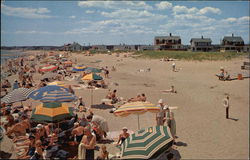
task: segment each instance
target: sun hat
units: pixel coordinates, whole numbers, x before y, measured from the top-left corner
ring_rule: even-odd
[[[163,100],[161,99],[159,99],[158,103],[163,103]]]
[[[44,128],[43,127],[43,125],[41,124],[39,124],[35,127],[38,129]]]
[[[123,127],[122,130],[128,130],[128,128],[127,127]]]

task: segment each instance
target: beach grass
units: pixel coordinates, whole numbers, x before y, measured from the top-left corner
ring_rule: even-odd
[[[178,59],[187,60],[196,60],[200,61],[205,60],[210,60],[214,61],[219,60],[230,60],[230,59],[249,55],[249,53],[239,52],[240,53],[234,52],[200,52],[182,51],[164,51],[160,50],[158,51],[138,51],[134,53],[139,58],[149,58],[153,59],[168,58]]]

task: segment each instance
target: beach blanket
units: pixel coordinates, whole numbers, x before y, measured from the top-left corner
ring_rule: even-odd
[[[78,159],[85,159],[86,157],[86,150],[83,145],[83,143],[80,143],[78,147]]]
[[[178,109],[178,106],[170,106],[169,109],[171,110]]]

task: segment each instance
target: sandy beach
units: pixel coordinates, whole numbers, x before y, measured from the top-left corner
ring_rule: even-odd
[[[249,153],[249,77],[243,80],[221,81],[214,75],[220,72],[218,71],[222,65],[232,76],[236,78],[238,73],[249,74],[249,72],[245,71],[240,68],[244,61],[249,61],[249,59],[243,58],[239,58],[228,61],[175,61],[178,72],[172,72],[172,62],[163,62],[158,59],[143,59],[128,57],[124,58],[122,54],[118,58],[114,55],[100,54],[96,54],[93,56],[85,56],[81,54],[73,53],[71,57],[73,61],[77,58],[77,64],[83,64],[87,66],[100,67],[110,67],[115,66],[116,71],[110,71],[110,78],[104,80],[110,84],[109,89],[117,89],[117,95],[126,99],[134,97],[139,93],[145,93],[149,102],[156,104],[161,97],[168,106],[178,106],[178,109],[173,110],[175,117],[177,128],[177,149],[183,159],[248,159]],[[109,109],[93,109],[94,114],[100,115],[107,119],[110,131],[118,131],[125,126],[129,129],[135,131],[137,130],[137,115],[132,115],[123,118],[114,116],[113,114],[109,113]],[[155,114],[147,113],[140,116],[140,122],[141,128],[149,127],[156,125]],[[93,92],[94,98],[93,100],[94,104],[101,104],[101,99],[103,99],[109,90],[105,89],[98,89]],[[90,90],[75,89],[76,96],[82,96],[86,106],[90,106]],[[222,100],[227,92],[230,96],[230,119],[225,119],[225,109],[222,104]],[[164,94],[159,90],[169,89],[172,84],[178,92],[176,94],[170,93]],[[1,149],[11,152],[7,139],[1,143]],[[23,103],[27,106],[32,100],[34,108],[39,102],[30,99]],[[17,75],[7,77],[12,84]],[[39,81],[41,77],[37,72],[34,77],[35,81]],[[138,72],[139,68],[145,70],[150,67],[150,72]],[[65,83],[78,85],[76,81],[65,81]],[[97,60],[102,60],[98,63],[91,63]],[[119,86],[111,85],[118,82]],[[111,148],[107,148],[111,152]]]

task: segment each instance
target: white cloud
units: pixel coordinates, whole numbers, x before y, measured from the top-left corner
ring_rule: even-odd
[[[154,14],[146,10],[138,10],[124,9],[120,9],[122,10],[118,10],[111,12],[101,12],[101,15],[106,17],[115,18],[129,18],[133,19],[141,17],[154,18],[152,17],[157,18],[155,17],[160,18],[165,18],[168,16],[158,14]]]
[[[85,13],[90,14],[95,13],[95,11],[91,10],[86,10]]]
[[[224,19],[225,23],[226,22],[232,23],[237,21],[237,18],[231,18],[233,17]]]
[[[190,8],[185,7],[187,6],[182,6],[176,5],[178,6],[174,6],[173,9],[174,14],[183,13],[195,13],[199,11],[198,9],[194,7]]]
[[[218,8],[209,7],[205,7],[201,9],[200,10],[195,7],[189,8],[185,6],[181,6],[177,5],[178,6],[174,6],[173,9],[174,14],[185,13],[190,13],[198,15],[203,15],[209,13],[217,14],[221,14],[221,10]]]
[[[122,9],[126,8],[135,9],[143,9],[148,10],[153,9],[153,7],[149,5],[142,1],[135,1],[137,2],[131,1],[99,1],[80,1],[79,3],[78,1],[78,6],[83,7],[91,7],[107,9]]]
[[[163,1],[154,5],[158,8],[156,9],[162,10],[172,8],[172,3],[165,1]]]
[[[205,7],[199,10],[200,15],[201,14],[212,13],[217,14],[221,14],[221,10],[218,8],[209,7]]]
[[[37,31],[33,30],[27,31],[19,30],[21,31],[16,31],[13,33],[18,34],[52,34],[52,32],[42,31]]]
[[[74,19],[77,17],[73,15],[71,16],[69,16],[69,18]]]
[[[51,13],[49,12],[51,11],[46,8],[23,8],[19,7],[15,8],[16,7],[10,7],[1,3],[1,13],[8,16],[13,16],[25,18],[49,18],[53,17],[49,15],[44,15],[47,13]]]
[[[238,17],[238,22],[241,23],[248,23],[249,25],[250,21],[250,17],[248,16],[244,16],[239,18]]]

